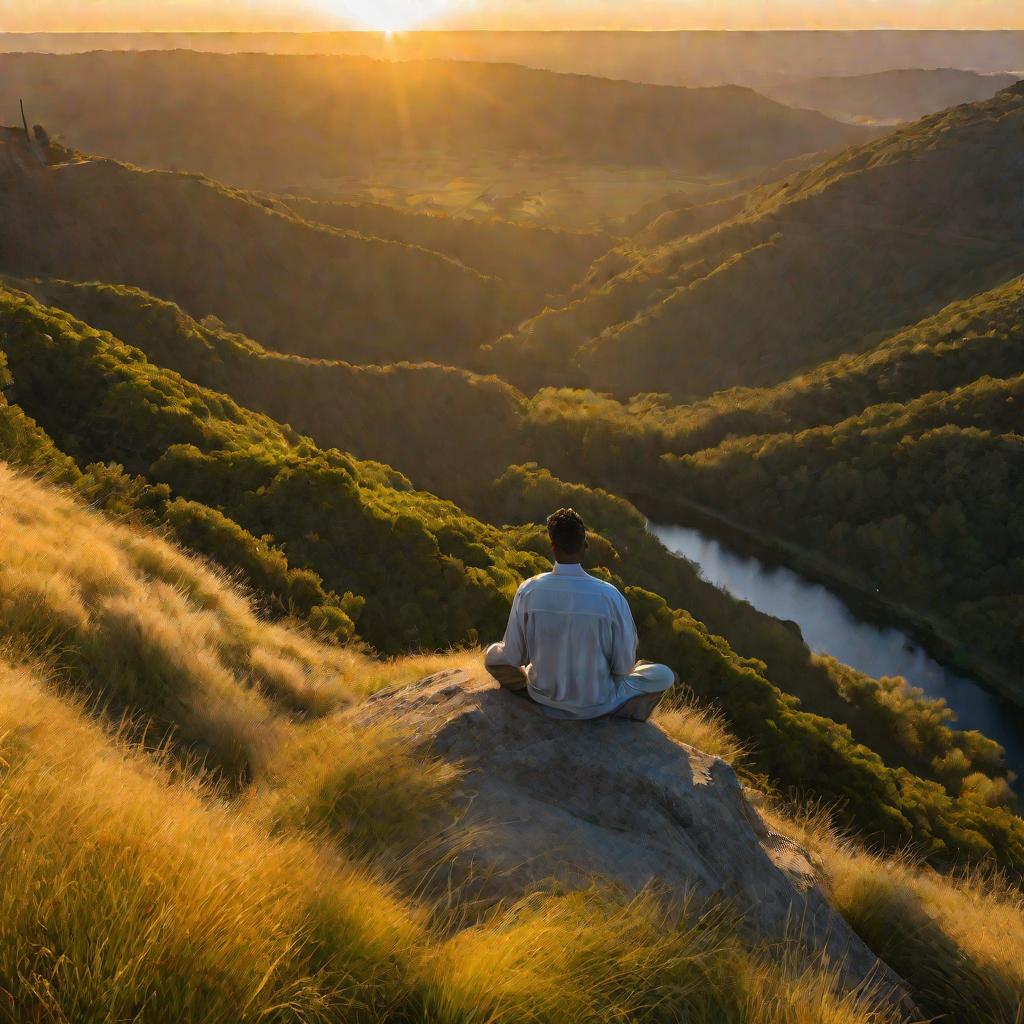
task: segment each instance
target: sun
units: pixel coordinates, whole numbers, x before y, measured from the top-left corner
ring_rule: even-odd
[[[343,17],[357,28],[390,34],[414,28],[451,7],[451,0],[333,0],[331,6]]]

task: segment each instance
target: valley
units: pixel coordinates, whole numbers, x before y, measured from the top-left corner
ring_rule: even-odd
[[[654,84],[484,60],[155,50],[0,54],[0,95],[28,98],[32,122],[0,131],[0,807],[18,807],[17,824],[0,832],[0,866],[20,879],[0,918],[0,1012],[13,1020],[135,1019],[148,998],[179,1020],[234,1021],[235,991],[247,994],[239,1020],[575,1024],[693,1022],[756,1024],[1012,1024],[1023,1001],[1024,519],[1024,82],[947,75],[982,94],[946,107],[944,85],[923,83],[891,128],[804,92],[747,68],[762,86]],[[570,505],[587,521],[586,571],[623,592],[640,635],[640,653],[679,674],[650,728],[598,721],[591,773],[546,799],[562,723],[536,722],[484,675],[482,649],[503,635],[520,582],[551,568],[547,515]],[[716,824],[691,816],[698,793],[730,805],[757,884],[818,916],[804,936],[779,931],[734,877],[705,864]],[[699,885],[669,907],[652,876],[607,852],[643,839],[645,814]],[[113,919],[111,948],[64,990],[41,948],[48,885],[70,923],[47,940],[68,950]],[[545,849],[563,827],[581,849],[579,865],[515,862],[516,850]],[[194,988],[191,960],[162,981],[158,963],[205,942],[213,981]],[[167,916],[145,948],[148,907],[126,902],[132,870]],[[841,931],[849,961],[828,962],[825,920]],[[216,886],[247,914],[218,918]],[[82,823],[64,857],[58,837],[69,819]],[[131,962],[140,982],[129,992],[115,964]],[[584,731],[563,747],[589,758]]]

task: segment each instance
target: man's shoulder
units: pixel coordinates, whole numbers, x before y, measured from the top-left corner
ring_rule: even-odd
[[[543,586],[544,582],[554,578],[555,574],[549,571],[535,576],[524,581],[519,587],[519,591],[520,595],[528,593],[539,586]]]
[[[535,576],[523,582],[519,588],[519,594],[527,594],[532,591],[552,585],[561,590],[568,581],[572,587],[581,587],[593,590],[600,593],[609,600],[619,603],[625,603],[626,599],[621,591],[614,585],[588,573],[566,577],[550,571]]]
[[[597,588],[611,600],[617,603],[627,603],[624,595],[618,587],[611,583],[594,576],[588,576],[589,579],[593,581]]]

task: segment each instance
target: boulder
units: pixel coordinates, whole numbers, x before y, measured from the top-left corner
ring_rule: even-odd
[[[772,832],[748,800],[730,764],[671,739],[653,724],[609,719],[589,722],[569,722],[549,719],[535,703],[500,689],[485,675],[451,669],[408,686],[380,692],[353,713],[363,720],[395,722],[405,741],[465,767],[460,828],[469,836],[474,875],[484,877],[490,896],[510,899],[537,887],[584,888],[600,877],[634,892],[652,884],[669,899],[725,900],[740,912],[751,939],[779,940],[799,934],[807,947],[838,965],[849,987],[870,980],[898,992],[900,980],[876,958],[829,903],[811,859],[797,844]]]

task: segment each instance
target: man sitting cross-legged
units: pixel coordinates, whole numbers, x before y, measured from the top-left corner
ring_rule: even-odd
[[[674,672],[666,666],[636,661],[637,633],[631,612],[623,595],[615,587],[586,573],[581,564],[588,545],[584,520],[572,509],[560,509],[548,519],[548,532],[555,559],[553,570],[522,583],[515,597],[504,640],[488,648],[484,662],[490,674],[504,687],[534,699],[550,716],[569,719],[592,719],[609,716],[646,722],[666,691],[678,681]]]

